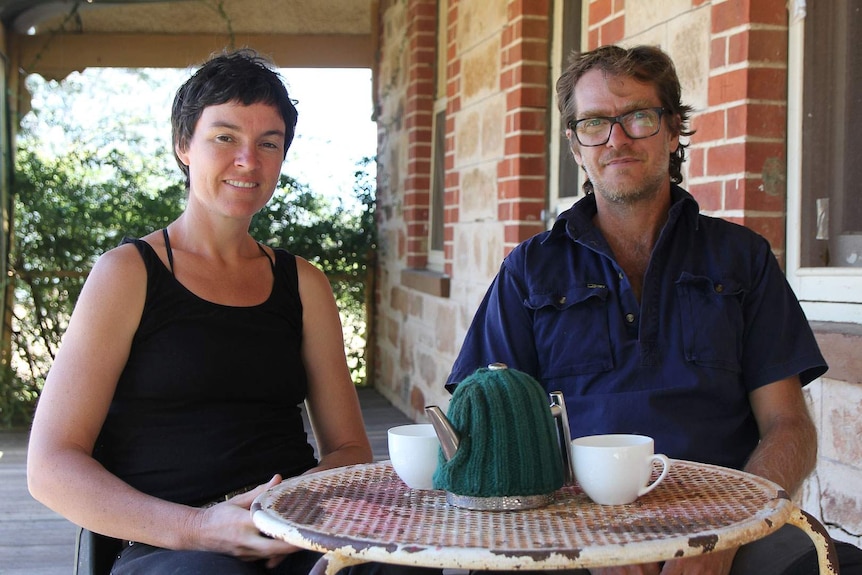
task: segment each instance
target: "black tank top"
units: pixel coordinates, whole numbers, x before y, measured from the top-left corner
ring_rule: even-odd
[[[135,243],[147,268],[147,295],[142,317],[93,455],[108,469],[138,490],[173,502],[196,505],[245,486],[267,482],[276,472],[286,477],[297,475],[317,464],[304,428],[299,405],[305,400],[307,389],[306,373],[301,359],[302,316],[295,257],[285,250],[275,250],[274,279],[271,295],[263,304],[247,307],[232,307],[205,301],[187,290],[164,265],[150,245],[139,239],[124,239],[123,243]]]

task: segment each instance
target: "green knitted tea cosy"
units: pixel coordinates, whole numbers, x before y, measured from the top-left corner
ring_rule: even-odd
[[[448,462],[441,452],[433,480],[435,489],[441,489],[458,495],[478,497],[525,496],[549,494],[563,486],[564,476],[556,426],[550,407],[548,395],[538,382],[527,374],[513,369],[481,368],[458,385],[450,401],[447,417],[460,436],[459,449]]]

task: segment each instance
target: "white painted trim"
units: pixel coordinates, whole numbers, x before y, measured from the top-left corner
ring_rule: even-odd
[[[444,273],[445,267],[445,263],[444,252],[440,250],[429,250],[427,256],[427,261],[426,268],[430,271],[441,273]]]
[[[560,125],[561,121],[560,114],[556,104],[555,83],[562,72],[561,66],[562,56],[562,28],[563,6],[564,0],[555,0],[553,4],[553,9],[550,59],[551,57],[550,84],[549,88],[551,96],[548,156],[549,165],[548,174],[548,199],[543,214],[546,226],[550,227],[559,211],[559,182],[560,164],[558,151],[561,139]]]
[[[862,324],[862,305],[842,303],[802,301],[802,306],[807,318],[811,321]]]
[[[563,7],[566,0],[554,0],[553,5],[553,29],[551,35],[551,43],[550,56],[551,60],[549,89],[551,94],[551,102],[549,118],[548,157],[548,197],[543,215],[545,220],[546,227],[551,228],[558,214],[569,208],[583,193],[579,190],[578,196],[573,196],[561,198],[559,185],[560,175],[560,157],[558,153],[564,136],[562,130],[561,116],[557,105],[555,88],[557,80],[563,72],[564,55],[563,50]],[[581,44],[578,48],[583,51],[586,47],[589,1],[583,0],[581,4]]]

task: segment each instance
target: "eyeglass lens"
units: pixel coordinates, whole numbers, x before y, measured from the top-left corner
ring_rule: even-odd
[[[603,145],[609,140],[613,124],[620,124],[626,136],[632,139],[641,139],[655,135],[660,129],[662,108],[650,108],[636,110],[614,117],[604,117],[586,118],[575,122],[574,131],[579,143],[586,146],[592,146]]]

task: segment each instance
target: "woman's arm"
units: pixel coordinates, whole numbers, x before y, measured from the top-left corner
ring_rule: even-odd
[[[176,506],[139,492],[108,471],[92,457],[95,442],[103,424],[121,373],[127,361],[133,336],[140,321],[146,295],[147,275],[141,258],[134,246],[126,245],[107,252],[98,261],[91,272],[77,302],[60,348],[48,376],[35,414],[28,451],[28,486],[33,497],[73,522],[100,533],[120,538],[145,541],[166,546],[177,546],[176,535],[189,520],[188,508]]]
[[[304,259],[297,257],[300,295],[303,307],[303,344],[302,355],[308,377],[308,396],[306,401],[310,419],[317,442],[320,459],[319,465],[311,471],[316,471],[345,465],[372,462],[372,451],[366,434],[358,399],[346,362],[341,323],[334,297],[328,280],[322,272]]]

